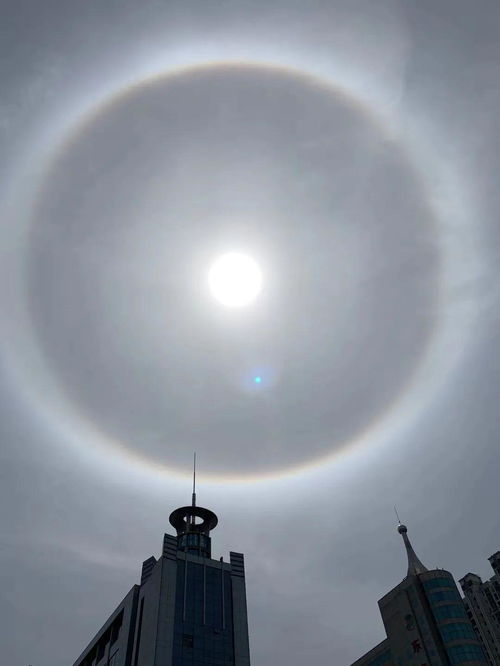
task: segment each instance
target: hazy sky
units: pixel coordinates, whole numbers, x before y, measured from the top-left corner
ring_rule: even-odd
[[[1,383],[1,562],[0,647],[8,666],[67,666],[139,577],[142,560],[158,554],[170,511],[190,500],[189,470],[193,449],[199,453],[198,501],[220,516],[213,538],[214,557],[242,550],[246,558],[252,666],[348,665],[384,637],[376,601],[405,575],[406,563],[392,508],[396,504],[423,563],[450,569],[457,579],[470,570],[489,577],[486,558],[500,548],[497,402],[499,395],[498,315],[500,118],[500,7],[497,2],[450,0],[248,1],[20,0],[3,4],[0,28]],[[214,257],[231,250],[248,253],[262,266],[264,288],[248,308],[227,310],[211,298],[205,276]]]

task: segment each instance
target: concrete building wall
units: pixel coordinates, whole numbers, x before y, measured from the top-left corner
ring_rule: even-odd
[[[465,604],[469,618],[483,646],[489,662],[493,666],[500,666],[500,577],[499,573],[500,551],[488,558],[495,573],[488,581],[483,582],[481,578],[475,574],[469,573],[459,581],[465,596]]]
[[[234,643],[235,666],[250,666],[249,644],[245,578],[244,567],[244,559],[243,554],[232,552],[230,554],[231,571],[233,619]]]
[[[134,585],[126,596],[109,617],[72,666],[132,666],[132,642],[136,620],[137,604],[140,586]]]
[[[132,666],[168,666],[172,663],[173,629],[174,623],[177,562],[163,555],[156,563],[147,579],[141,587],[138,597],[138,608],[134,636],[134,645]]]
[[[177,561],[173,557],[163,556],[163,564],[160,583],[161,587],[159,615],[158,616],[158,627],[157,648],[155,658],[155,666],[163,666],[163,664],[172,664],[173,650],[173,630],[175,618],[175,607],[177,572]]]
[[[158,617],[160,606],[162,573],[164,564],[163,558],[160,558],[154,567],[149,577],[141,587],[139,595],[137,618],[135,631],[134,652],[134,658],[132,666],[155,666],[156,641],[158,630]]]
[[[397,664],[402,663],[414,666],[421,666],[425,664],[433,666],[442,666],[443,662],[441,659],[431,635],[425,615],[421,610],[422,606],[416,591],[417,577],[412,577],[404,581],[378,602],[387,635],[393,661]]]
[[[373,648],[359,659],[352,664],[352,666],[395,666],[395,663],[392,658],[389,642],[387,638],[386,639]]]

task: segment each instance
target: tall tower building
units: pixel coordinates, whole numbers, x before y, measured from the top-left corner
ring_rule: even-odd
[[[133,587],[76,660],[73,666],[250,666],[245,582],[244,559],[242,554],[231,551],[229,563],[211,558],[211,531],[217,526],[217,516],[210,510],[197,506],[194,482],[192,504],[176,509],[170,516],[170,522],[176,531],[176,536],[164,534],[161,558],[150,557],[143,564],[140,584]]]
[[[408,560],[407,574],[403,581],[380,599],[378,603],[387,635],[386,639],[355,662],[353,666],[450,666],[460,665],[476,666],[488,664],[483,650],[469,619],[452,574],[442,569],[428,570],[417,556],[409,540],[406,525],[399,524],[398,531],[402,536]]]
[[[500,551],[488,558],[495,574],[487,581],[483,582],[479,576],[473,573],[466,574],[459,582],[465,595],[464,601],[468,616],[480,640],[487,655],[490,664],[494,666],[500,666]]]

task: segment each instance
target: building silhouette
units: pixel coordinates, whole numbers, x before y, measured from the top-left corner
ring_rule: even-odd
[[[196,495],[193,483],[192,504],[174,510],[169,519],[176,532],[176,536],[164,534],[161,558],[150,557],[143,563],[140,584],[134,585],[74,663],[74,666],[250,666],[245,581],[244,558],[241,553],[231,552],[229,562],[211,559],[211,532],[217,525],[217,516],[211,511],[196,505]]]
[[[488,559],[494,571],[494,575],[487,581],[483,582],[479,576],[473,573],[466,574],[459,582],[465,595],[464,602],[468,616],[482,644],[488,658],[489,663],[495,666],[500,666],[500,551],[498,551]]]
[[[387,638],[355,662],[352,666],[452,666],[464,664],[468,666],[484,665],[488,663],[481,644],[470,620],[452,574],[442,569],[428,570],[418,558],[409,540],[406,526],[399,524],[398,531],[403,538],[408,560],[408,567],[406,578],[378,601]]]

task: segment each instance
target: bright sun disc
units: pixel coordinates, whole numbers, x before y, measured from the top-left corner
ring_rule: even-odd
[[[260,290],[262,282],[262,276],[258,264],[251,258],[245,255],[237,253],[227,253],[215,260],[208,273],[208,281],[211,292],[215,299],[224,305],[231,307],[241,307],[247,305],[255,299]]]

